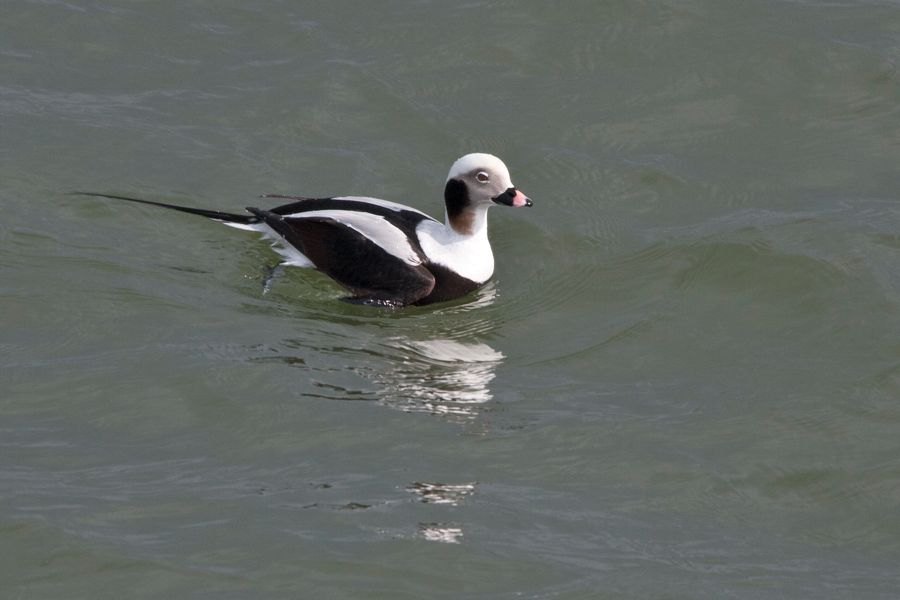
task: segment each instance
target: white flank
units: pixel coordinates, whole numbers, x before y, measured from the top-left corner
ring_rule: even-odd
[[[269,227],[261,223],[246,224],[220,220],[218,220],[227,226],[242,230],[253,231],[260,233],[264,233]]]
[[[246,224],[221,221],[228,226],[243,230],[253,231],[261,234],[264,239],[270,240],[273,249],[284,258],[284,265],[297,267],[310,268],[315,266],[305,255],[296,248],[288,243],[273,229],[264,223]]]

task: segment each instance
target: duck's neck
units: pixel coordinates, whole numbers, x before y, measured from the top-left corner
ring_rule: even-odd
[[[488,206],[479,206],[477,207],[466,207],[464,210],[453,213],[448,209],[445,216],[445,222],[448,228],[459,236],[475,238],[480,237],[487,238],[487,218]]]
[[[445,188],[445,225],[456,234],[465,237],[487,237],[487,213],[488,205],[477,204],[473,205],[470,201],[467,187],[461,180],[449,179]]]

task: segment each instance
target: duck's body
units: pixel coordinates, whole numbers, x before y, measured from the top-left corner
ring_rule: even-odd
[[[294,200],[290,203],[267,210],[247,207],[248,216],[179,206],[120,196],[96,195],[151,204],[209,217],[234,227],[260,232],[282,243],[279,251],[290,265],[317,268],[351,291],[350,301],[386,305],[428,304],[460,297],[482,286],[493,274],[494,261],[487,235],[487,209],[494,203],[516,206],[531,206],[531,201],[512,185],[505,165],[496,157],[486,154],[469,154],[457,160],[451,168],[445,188],[446,222],[442,223],[411,207],[375,198],[353,196],[322,198],[270,195],[264,197]]]

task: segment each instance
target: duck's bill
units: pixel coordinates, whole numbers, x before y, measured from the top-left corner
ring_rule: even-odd
[[[493,202],[504,205],[515,207],[529,207],[533,206],[533,202],[520,191],[514,187],[510,187],[500,195],[492,198]]]

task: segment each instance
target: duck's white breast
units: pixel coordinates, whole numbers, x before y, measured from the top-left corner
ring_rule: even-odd
[[[416,233],[423,251],[431,261],[448,268],[465,278],[478,283],[486,282],[493,275],[494,263],[492,251],[485,231],[475,235],[460,235],[444,225],[435,221],[424,221],[417,226]]]

